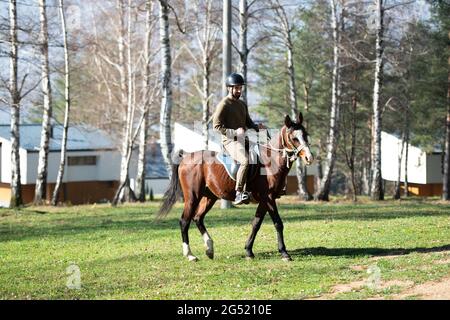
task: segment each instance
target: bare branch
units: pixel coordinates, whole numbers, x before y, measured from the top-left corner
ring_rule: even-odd
[[[168,2],[169,1],[166,1],[166,5],[171,9],[174,14],[176,21],[177,26],[179,30],[182,34],[186,34],[186,29],[183,30],[180,24],[177,14],[175,10]]]
[[[384,8],[383,10],[386,11],[393,9],[399,6],[408,5],[416,2],[416,0],[411,0],[413,1],[410,1],[402,3],[398,3],[393,5],[389,7]]]

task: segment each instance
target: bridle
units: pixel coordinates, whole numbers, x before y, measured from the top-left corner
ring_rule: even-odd
[[[293,162],[297,160],[299,155],[302,150],[306,148],[309,144],[306,141],[297,148],[292,140],[288,134],[288,139],[285,139],[285,135],[286,131],[285,128],[282,128],[281,133],[281,143],[283,147],[284,148],[279,148],[273,147],[269,141],[267,145],[260,144],[271,150],[276,151],[280,153],[282,152],[283,153],[283,157],[287,157],[288,159],[287,164],[288,169],[290,165],[290,162]],[[267,130],[268,136],[269,137],[270,137],[269,133]]]

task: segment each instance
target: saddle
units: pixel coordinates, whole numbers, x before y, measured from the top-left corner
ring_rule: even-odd
[[[217,153],[216,158],[224,167],[229,176],[232,180],[236,181],[237,172],[240,166],[238,162],[234,160],[223,147],[221,152]],[[260,166],[260,162],[259,158],[260,156],[259,149],[258,145],[254,144],[249,149],[249,168],[247,174],[247,182],[252,180],[257,174]]]

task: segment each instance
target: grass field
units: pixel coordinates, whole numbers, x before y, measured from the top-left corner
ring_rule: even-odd
[[[434,201],[409,200],[400,202],[388,201],[379,203],[363,202],[356,205],[344,202],[296,204],[285,199],[279,206],[285,227],[285,242],[294,261],[286,262],[281,260],[277,250],[276,233],[270,218],[266,218],[255,242],[254,251],[256,258],[251,261],[244,259],[244,245],[251,228],[250,223],[255,211],[254,205],[223,211],[216,207],[207,215],[205,223],[215,243],[215,260],[209,260],[204,254],[203,242],[195,224],[191,225],[190,234],[191,249],[201,260],[193,264],[182,257],[181,239],[178,224],[181,203],[177,205],[165,220],[156,223],[154,219],[159,203],[122,206],[115,208],[105,205],[62,207],[31,207],[18,211],[0,209],[0,299],[296,299],[315,298],[338,299],[396,298],[405,290],[424,283],[438,282],[450,275],[450,205]],[[70,276],[67,268],[73,263],[80,269],[81,289],[69,289],[66,284]],[[406,299],[422,298],[413,294]]]

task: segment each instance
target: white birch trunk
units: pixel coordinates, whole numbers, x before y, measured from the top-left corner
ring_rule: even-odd
[[[336,0],[330,0],[331,10],[332,8],[331,23],[333,31],[333,56],[334,54],[333,63],[332,88],[332,100],[330,116],[330,124],[327,148],[326,165],[320,185],[319,191],[317,189],[316,197],[318,200],[327,201],[329,200],[329,196],[332,174],[336,158],[337,143],[338,135],[339,103],[338,99],[339,95],[339,63],[340,65],[339,56],[339,36],[338,25],[337,8]]]
[[[384,197],[382,188],[381,165],[381,137],[382,123],[380,101],[380,96],[383,83],[383,59],[384,45],[383,41],[384,31],[384,17],[383,0],[376,0],[376,58],[374,79],[373,98],[373,138],[372,173],[371,198],[374,200],[383,200]]]
[[[247,41],[248,17],[248,7],[247,0],[240,0],[239,5],[239,19],[240,23],[239,36],[239,45],[240,67],[240,71],[244,78],[247,82],[247,75],[248,55],[249,51]],[[241,99],[247,104],[247,86],[243,87],[242,95]]]
[[[52,103],[48,52],[48,26],[46,10],[46,0],[39,0],[40,18],[40,38],[41,60],[42,78],[41,82],[42,86],[42,92],[44,97],[43,104],[44,109],[43,116],[42,125],[40,146],[37,177],[35,191],[34,204],[41,204],[46,198],[48,163],[49,144],[51,132]]]
[[[171,137],[171,124],[172,102],[171,73],[171,50],[170,46],[169,23],[168,19],[169,11],[168,5],[166,0],[159,0],[160,10],[159,18],[160,22],[160,39],[162,55],[161,68],[162,77],[161,81],[162,85],[162,97],[160,115],[160,139],[161,149],[169,177],[170,178],[172,174],[171,159],[172,148],[173,148]]]
[[[290,103],[291,115],[293,119],[297,119],[298,113],[297,90],[295,80],[294,51],[294,47],[291,38],[291,27],[285,10],[278,0],[276,2],[276,12],[280,21],[282,30],[283,41],[287,51],[287,56],[286,65],[288,74]],[[301,160],[299,159],[296,166],[296,173],[298,185],[298,194],[300,199],[305,200],[309,200],[312,198],[307,189],[306,184],[306,172]]]
[[[408,173],[409,151],[409,143],[410,139],[409,126],[409,114],[406,115],[406,116],[408,120],[408,124],[406,128],[405,149],[405,167],[404,186],[404,196],[407,197],[409,196],[409,192]],[[410,112],[408,111],[407,111],[408,113]]]
[[[222,47],[223,51],[222,56],[222,95],[225,96],[228,94],[227,89],[225,84],[227,76],[230,74],[231,70],[231,20],[231,0],[223,0],[223,32]],[[231,202],[226,200],[221,199],[221,209],[231,208]]]
[[[52,198],[52,205],[56,206],[58,201],[58,196],[60,188],[61,187],[64,174],[67,146],[67,137],[69,124],[70,114],[70,106],[71,102],[70,97],[70,66],[68,46],[66,23],[65,15],[64,10],[64,4],[63,0],[59,0],[59,7],[61,22],[61,26],[63,38],[64,50],[65,72],[64,71],[65,79],[65,113],[63,133],[62,141],[61,146],[61,153],[60,164],[57,176],[56,183]]]
[[[124,19],[125,13],[123,0],[118,0],[117,4],[119,13],[119,31],[118,46],[120,77],[121,101],[124,111],[123,122],[124,120],[124,127],[122,144],[119,186],[115,196],[112,202],[113,206],[119,202],[135,200],[130,188],[129,175],[129,160],[131,155],[127,154],[132,151],[130,144],[131,143],[132,126],[134,115],[134,108],[132,96],[132,81],[131,58],[131,43],[132,39],[131,30],[131,4],[129,0],[128,5],[128,26],[126,30]],[[126,43],[125,33],[128,33],[128,47]]]
[[[20,133],[19,129],[20,119],[20,95],[18,89],[18,52],[17,29],[17,13],[16,0],[10,0],[9,5],[10,29],[11,46],[10,49],[10,70],[9,89],[11,97],[11,143],[12,147],[11,152],[11,192],[10,207],[15,208],[21,206],[23,203],[21,191],[20,155],[19,153],[20,141]]]
[[[401,197],[400,187],[401,185],[401,169],[403,156],[406,138],[406,134],[407,133],[403,132],[402,139],[401,150],[398,156],[398,161],[397,163],[398,167],[397,176],[397,180],[395,184],[394,193],[393,199],[400,199]]]
[[[203,82],[202,89],[203,87],[202,101],[203,117],[202,121],[203,125],[203,134],[202,134],[204,141],[204,149],[207,150],[209,149],[209,132],[208,130],[209,126],[208,119],[209,121],[210,112],[209,108],[210,102],[209,103],[210,97],[210,79],[209,81],[210,75],[210,64],[209,57],[204,56],[203,65]]]
[[[145,165],[146,161],[146,156],[148,133],[148,124],[150,97],[150,63],[151,33],[152,32],[151,17],[153,10],[153,2],[150,0],[146,0],[146,32],[144,53],[145,57],[145,70],[143,84],[145,89],[145,93],[143,109],[143,121],[139,135],[139,149],[138,164],[136,182],[136,198],[143,203],[145,200],[145,185],[146,169]]]
[[[210,113],[210,80],[212,63],[217,50],[217,27],[213,26],[212,15],[212,0],[207,0],[205,6],[205,12],[197,12],[197,16],[204,16],[203,24],[201,27],[203,32],[201,34],[198,26],[196,31],[198,43],[202,53],[201,63],[202,71],[202,84],[200,92],[202,100],[202,127],[203,145],[205,150],[209,150],[209,130],[208,132]]]

